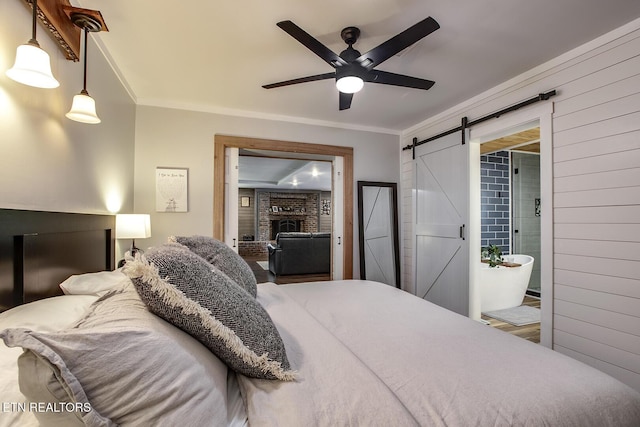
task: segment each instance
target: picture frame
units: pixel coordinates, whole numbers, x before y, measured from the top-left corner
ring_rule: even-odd
[[[331,215],[331,200],[329,199],[322,199],[321,204],[321,212],[320,210],[321,215]]]
[[[175,213],[179,213],[188,212],[188,168],[156,167],[156,212]]]
[[[271,208],[272,212],[277,213],[278,211],[278,207],[276,206],[272,206]]]
[[[241,196],[241,200],[240,206],[243,207],[250,207],[250,197],[248,196]]]

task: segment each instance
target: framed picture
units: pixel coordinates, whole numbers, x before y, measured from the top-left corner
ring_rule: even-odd
[[[272,212],[278,212],[278,207],[276,206],[272,206]]]
[[[188,169],[184,168],[170,168],[158,167],[156,170],[156,212],[163,212],[174,213],[183,212],[188,212]]]
[[[330,215],[331,213],[331,201],[328,199],[324,199],[322,200],[321,209],[321,215]]]
[[[241,207],[250,207],[250,197],[248,196],[241,196],[241,204],[240,202]]]

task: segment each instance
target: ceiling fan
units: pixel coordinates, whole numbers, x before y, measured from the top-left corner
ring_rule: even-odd
[[[292,22],[286,21],[277,22],[278,26],[334,68],[334,72],[315,75],[264,85],[263,88],[269,89],[308,82],[335,78],[337,87],[339,91],[339,109],[344,110],[350,108],[354,93],[360,90],[366,82],[399,86],[427,90],[434,85],[434,81],[373,69],[378,65],[441,27],[433,18],[428,17],[367,52],[363,55],[353,47],[360,35],[360,30],[356,27],[346,27],[341,32],[341,37],[349,47],[338,55]]]

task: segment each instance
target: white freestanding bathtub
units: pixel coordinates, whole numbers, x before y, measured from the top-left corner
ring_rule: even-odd
[[[481,263],[479,279],[479,284],[481,300],[481,311],[485,312],[515,307],[521,305],[527,289],[533,266],[534,258],[528,255],[519,254],[503,256],[504,261],[522,264],[518,267],[509,267],[499,266],[491,268],[487,263]]]

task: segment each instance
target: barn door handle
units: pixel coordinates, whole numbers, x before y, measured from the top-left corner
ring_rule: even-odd
[[[236,246],[236,238],[231,239],[233,240],[233,248],[237,247]]]
[[[342,237],[338,236],[338,245],[341,245],[341,238]]]
[[[460,238],[463,240],[465,240],[465,225],[464,223],[461,227],[460,225]]]

